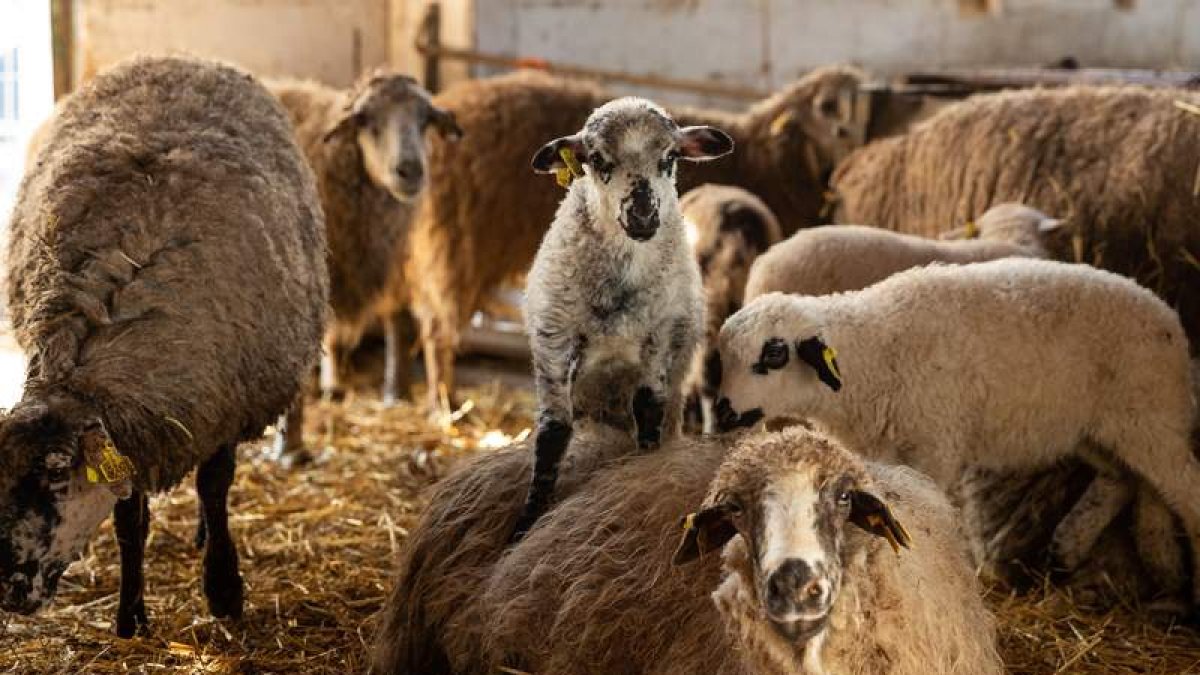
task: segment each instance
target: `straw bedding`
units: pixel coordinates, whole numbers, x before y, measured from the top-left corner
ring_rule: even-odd
[[[465,391],[469,409],[451,424],[430,424],[423,410],[411,407],[381,408],[375,400],[359,397],[340,404],[311,404],[306,432],[313,448],[324,448],[315,467],[295,473],[284,472],[263,456],[264,442],[244,445],[231,498],[231,527],[244,560],[248,607],[240,624],[208,619],[195,575],[200,559],[192,548],[196,505],[192,489],[181,489],[157,500],[149,545],[147,597],[154,623],[151,636],[122,642],[110,634],[118,579],[117,551],[108,524],[83,558],[69,570],[54,608],[39,617],[0,616],[0,673],[311,673],[319,675],[363,672],[375,613],[383,604],[397,555],[422,508],[425,489],[460,462],[510,440],[529,427],[533,400],[527,392],[493,386]],[[1108,610],[1090,609],[1086,600],[1042,584],[1021,596],[996,587],[988,595],[1000,621],[1002,654],[1013,673],[1200,673],[1200,632],[1153,622],[1135,605],[1123,602]]]

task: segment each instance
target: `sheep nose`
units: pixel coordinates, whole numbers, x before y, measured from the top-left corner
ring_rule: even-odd
[[[423,169],[419,161],[404,161],[396,169],[397,175],[405,181],[410,182],[420,181],[423,177]]]
[[[828,609],[830,598],[830,582],[814,572],[813,568],[806,561],[799,559],[789,559],[779,566],[768,578],[766,586],[767,608],[770,614],[776,617],[785,617],[796,613],[811,614],[822,613]]]

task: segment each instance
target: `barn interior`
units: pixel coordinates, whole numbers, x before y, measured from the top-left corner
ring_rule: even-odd
[[[840,137],[852,150],[906,130],[971,98],[1015,91],[1114,86],[1171,92],[1179,118],[1178,135],[1200,140],[1200,3],[1187,0],[618,0],[0,0],[0,219],[6,225],[22,197],[22,178],[39,165],[38,137],[60,103],[130,56],[182,53],[233,64],[264,80],[294,78],[348,91],[375,73],[404,74],[429,91],[435,104],[474,82],[530,72],[655,101],[673,110],[701,109],[732,118],[816,70],[844,63],[865,74],[853,97],[836,100]],[[0,612],[0,673],[368,673],[378,622],[411,531],[418,526],[434,486],[480,457],[532,441],[538,430],[538,401],[524,316],[526,260],[520,259],[500,278],[447,298],[454,286],[429,288],[430,303],[453,303],[459,325],[449,343],[426,336],[419,309],[408,318],[414,339],[396,357],[384,312],[361,325],[361,334],[324,350],[343,377],[333,389],[313,371],[304,377],[303,457],[280,458],[274,425],[258,440],[241,443],[229,504],[229,526],[240,557],[247,598],[241,620],[212,618],[198,579],[202,563],[193,539],[199,521],[193,479],[151,497],[144,583],[150,626],[129,640],[114,635],[122,567],[113,522],[106,522],[61,579],[54,604],[32,616]],[[978,561],[979,587],[997,620],[997,647],[1008,673],[1200,673],[1200,613],[1168,611],[1148,581],[1092,569],[1087,584],[1070,584],[1048,569],[1043,554],[999,563],[1006,575]],[[1053,258],[1117,269],[1165,296],[1189,333],[1200,319],[1200,216],[1176,236],[1147,223],[1130,238],[1082,228],[1075,213],[1050,213],[1070,227]],[[19,405],[31,365],[6,307],[0,332],[0,408]],[[445,254],[459,269],[525,253],[477,246]],[[482,135],[468,127],[453,152],[505,143],[506,120]],[[453,185],[462,204],[479,201],[493,186],[476,174]],[[782,222],[785,234],[839,220],[829,200],[803,222]],[[1200,215],[1200,163],[1178,178],[1194,199],[1177,207]],[[972,225],[982,212],[957,212],[955,222],[931,223],[927,234]],[[385,392],[392,361],[398,359],[412,390]],[[557,202],[563,193],[552,176],[537,176],[542,193],[528,199]],[[560,131],[549,130],[521,153],[530,158]],[[1169,271],[1162,248],[1167,240],[1182,271]],[[1040,489],[1081,494],[1080,479],[1069,485]],[[408,256],[422,257],[422,239],[410,240]],[[1125,262],[1149,250],[1146,268]],[[428,272],[409,272],[408,284],[418,286]],[[451,379],[433,346],[449,354]],[[1127,511],[1111,527],[1131,527]],[[1146,164],[1154,164],[1157,148],[1146,148]],[[509,170],[534,175],[527,162]],[[501,214],[497,227],[521,215]]]

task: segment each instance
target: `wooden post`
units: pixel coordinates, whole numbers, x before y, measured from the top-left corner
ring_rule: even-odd
[[[436,93],[440,88],[440,61],[438,53],[440,46],[441,8],[439,2],[433,2],[429,5],[423,18],[419,32],[418,42],[434,47],[428,53],[424,54],[423,85],[429,92]]]
[[[74,41],[73,8],[74,0],[52,0],[50,4],[51,20],[52,52],[54,87],[54,96],[57,101],[73,89],[74,68],[73,63]]]

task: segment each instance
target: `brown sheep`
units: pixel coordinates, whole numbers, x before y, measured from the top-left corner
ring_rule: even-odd
[[[962,540],[956,512],[928,479],[907,468],[867,464],[822,436],[797,428],[778,434],[743,437],[730,452],[731,437],[677,440],[659,452],[577,470],[569,494],[514,548],[504,544],[522,497],[519,478],[528,470],[527,449],[517,448],[486,457],[440,485],[422,522],[414,530],[378,631],[372,670],[376,675],[496,672],[498,668],[538,673],[782,673],[787,672],[1000,673],[992,618],[985,609]],[[591,456],[613,441],[585,440],[580,456]],[[681,544],[681,515],[702,507],[686,520]]]
[[[581,128],[590,111],[614,97],[600,88],[527,72],[457,84],[434,98],[438,105],[453,111],[467,137],[488,140],[459,146],[433,141],[430,159],[430,192],[420,205],[414,222],[407,279],[414,285],[396,284],[391,309],[411,304],[420,325],[431,407],[437,409],[440,388],[453,389],[453,359],[461,328],[493,288],[527,271],[562,194],[553,182],[523,169],[544,139],[565,136]],[[729,157],[680,171],[678,185],[681,192],[704,183],[736,184],[760,196],[786,226],[795,227],[818,221],[824,204],[825,178],[855,144],[852,102],[864,77],[859,71],[843,66],[816,70],[741,114],[682,109],[669,111],[681,126],[706,125],[728,130],[739,150]]]
[[[294,127],[297,139],[315,173],[326,220],[329,251],[330,297],[335,321],[326,335],[321,370],[322,393],[334,399],[341,397],[339,346],[353,346],[360,337],[365,324],[376,317],[381,296],[406,253],[407,233],[415,203],[426,187],[426,129],[432,127],[451,142],[460,134],[452,115],[432,104],[429,94],[409,77],[380,71],[361,79],[352,89],[342,91],[309,81],[279,81],[266,83],[286,109]],[[299,400],[279,441],[278,452],[293,459],[303,459],[300,434],[287,432],[287,428],[300,427],[302,410]],[[383,398],[389,402],[408,395],[407,362],[389,370],[402,378],[387,381]],[[393,352],[409,354],[411,336],[400,329],[403,321],[384,321],[387,341],[402,340]]]
[[[1200,94],[1183,91],[1081,86],[1052,90],[1027,90],[977,96],[945,108],[904,135],[875,142],[851,155],[836,171],[837,222],[866,223],[905,233],[932,236],[942,224],[960,222],[998,202],[1017,201],[1062,217],[1074,230],[1074,242],[1066,238],[1051,249],[1052,258],[1086,262],[1135,278],[1158,293],[1180,313],[1195,355],[1200,346],[1200,229],[1196,216],[1200,205],[1198,177],[1200,150],[1200,117],[1176,105],[1177,100],[1200,105]]]
[[[281,106],[251,75],[231,67],[194,58],[132,58],[97,76],[63,103],[34,165],[22,183],[10,231],[7,298],[17,339],[30,361],[22,400],[0,419],[0,607],[30,613],[51,602],[62,574],[111,509],[121,554],[121,578],[116,633],[126,638],[147,623],[143,594],[143,553],[149,526],[147,494],[171,489],[196,467],[205,543],[203,588],[213,615],[239,617],[244,599],[236,552],[227,527],[226,496],[233,477],[237,442],[254,439],[290,404],[318,354],[328,298],[323,221],[314,181]]]
[[[695,188],[681,197],[680,206],[687,225],[688,239],[703,278],[705,307],[704,334],[684,384],[686,400],[685,422],[690,430],[712,431],[710,408],[717,389],[712,366],[717,336],[724,321],[742,306],[747,277],[756,258],[782,239],[779,222],[762,200],[746,190],[732,186],[709,184]]]

